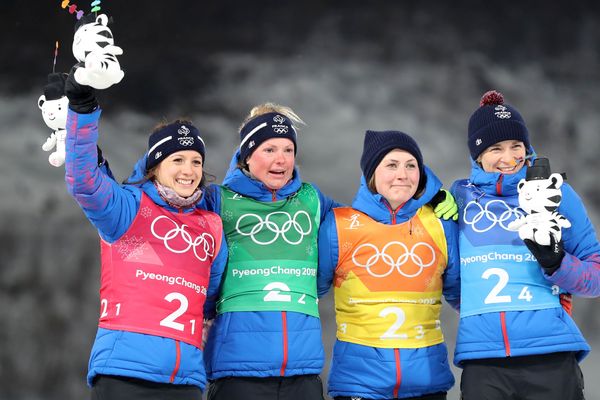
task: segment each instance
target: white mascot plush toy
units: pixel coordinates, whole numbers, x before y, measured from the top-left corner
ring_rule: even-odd
[[[46,124],[53,132],[41,147],[45,151],[56,150],[49,155],[49,161],[52,166],[59,167],[65,163],[65,151],[66,123],[68,107],[68,100],[64,93],[64,87],[67,74],[57,73],[48,74],[48,83],[44,88],[44,95],[41,95],[38,100],[38,106],[42,112],[43,119]]]
[[[520,207],[527,215],[520,217],[508,225],[508,230],[518,231],[521,239],[528,239],[544,246],[549,246],[553,235],[555,243],[561,242],[562,228],[571,228],[571,223],[563,216],[556,212],[562,199],[562,193],[560,188],[563,183],[563,176],[558,173],[550,173],[550,166],[547,158],[537,158],[533,165],[528,168],[526,178],[519,181],[517,188],[519,194],[518,198]]]
[[[75,71],[75,79],[79,84],[90,86],[96,89],[105,89],[121,81],[124,77],[124,73],[121,69],[119,62],[116,56],[123,54],[123,50],[119,47],[114,45],[114,39],[111,31],[108,27],[108,18],[104,13],[96,17],[92,14],[88,14],[80,19],[77,24],[72,47],[73,54],[78,61],[84,64]]]

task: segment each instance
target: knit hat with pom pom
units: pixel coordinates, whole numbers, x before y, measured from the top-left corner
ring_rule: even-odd
[[[529,149],[529,137],[527,128],[523,119],[519,112],[513,107],[504,103],[504,98],[502,94],[493,90],[485,93],[482,97],[480,103],[480,107],[474,112],[470,118],[468,126],[468,144],[472,159],[476,160],[485,149],[494,144],[506,140],[517,140],[522,141],[527,149]]]

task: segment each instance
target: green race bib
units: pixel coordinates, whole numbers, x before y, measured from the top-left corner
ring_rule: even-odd
[[[273,202],[262,202],[244,197],[223,187],[221,189],[222,208],[221,215],[229,251],[229,257],[220,298],[217,304],[218,313],[238,311],[294,311],[318,317],[316,285],[316,276],[318,260],[317,237],[320,220],[320,207],[318,194],[310,184],[303,184],[300,190],[294,195],[284,200]]]

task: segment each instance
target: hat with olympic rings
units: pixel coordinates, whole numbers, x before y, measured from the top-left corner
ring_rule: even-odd
[[[528,150],[530,145],[528,131],[524,120],[518,111],[513,107],[504,103],[504,96],[499,92],[493,90],[485,93],[480,100],[480,107],[474,112],[470,118],[468,126],[468,145],[472,159],[476,160],[482,152],[490,146],[505,140],[518,140],[524,143],[526,150]]]
[[[188,121],[177,120],[166,125],[157,128],[150,136],[148,142],[148,148],[146,164],[146,171],[148,171],[160,163],[168,156],[176,152],[186,150],[193,150],[198,152],[202,157],[203,163],[205,159],[205,146],[203,141],[197,128]]]

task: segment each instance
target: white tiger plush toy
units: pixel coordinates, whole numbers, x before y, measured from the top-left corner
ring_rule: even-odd
[[[72,46],[72,50],[73,54],[78,61],[84,63],[84,66],[76,69],[74,77],[79,84],[90,86],[96,89],[105,89],[121,81],[124,77],[124,73],[121,69],[119,62],[116,56],[123,54],[123,50],[119,47],[114,45],[114,37],[108,25],[108,17],[104,14],[94,17],[92,13],[81,18],[77,26]]]
[[[44,94],[39,97],[38,102],[38,106],[41,110],[43,119],[46,124],[53,131],[42,146],[43,151],[50,151],[56,149],[49,156],[49,163],[55,167],[59,167],[65,163],[65,156],[66,122],[67,118],[68,100],[64,93],[66,74],[58,73],[53,73],[48,75],[48,84],[44,86]]]
[[[544,246],[549,246],[551,242],[551,234],[557,244],[562,238],[562,228],[571,228],[571,223],[563,216],[556,212],[562,199],[562,193],[560,188],[563,183],[563,176],[558,173],[550,173],[549,161],[545,158],[539,158],[528,168],[526,179],[521,179],[517,187],[519,195],[519,207],[528,214],[513,221],[508,225],[508,230],[519,231],[519,237],[523,240],[528,239]]]

